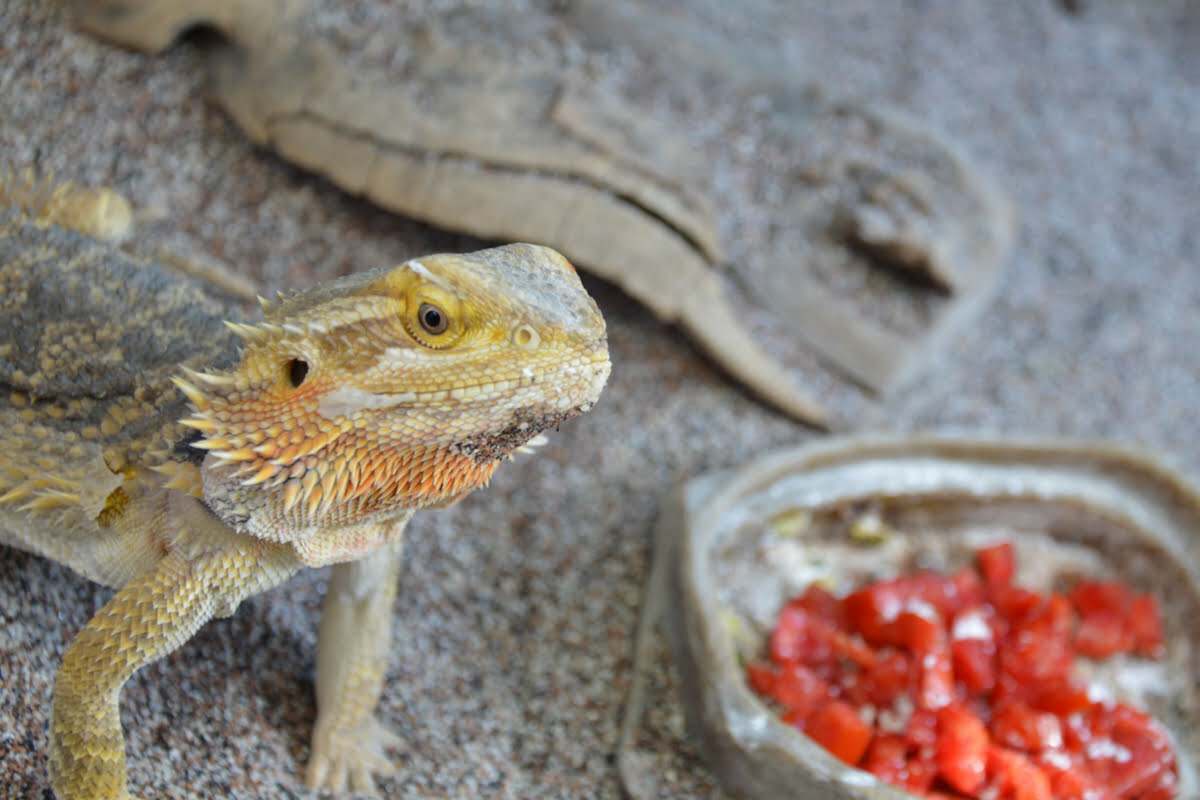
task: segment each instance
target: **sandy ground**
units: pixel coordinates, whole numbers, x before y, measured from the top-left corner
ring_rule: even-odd
[[[748,12],[724,13],[719,3],[678,4],[676,9],[832,93],[888,103],[930,122],[958,140],[1016,201],[1023,221],[1017,248],[994,300],[915,386],[878,404],[834,382],[820,387],[821,399],[855,430],[1046,434],[1109,439],[1146,449],[1193,474],[1200,472],[1200,314],[1200,6],[1192,2],[846,2],[762,1]],[[537,459],[523,459],[502,469],[490,489],[445,512],[424,515],[411,527],[391,673],[381,715],[408,741],[400,775],[381,784],[386,797],[619,797],[615,751],[653,525],[662,492],[684,478],[817,435],[757,404],[710,365],[687,340],[611,287],[591,281],[609,322],[614,372],[603,400],[592,413],[563,427]],[[154,58],[117,50],[74,33],[59,3],[0,0],[0,168],[34,167],[85,182],[114,184],[149,214],[142,233],[156,247],[222,258],[270,287],[293,286],[432,250],[474,248],[480,243],[379,212],[253,148],[205,97],[196,50],[183,45]],[[316,616],[324,574],[318,571],[244,604],[234,618],[211,624],[179,652],[134,676],[122,694],[133,789],[143,797],[286,798],[308,796],[297,777],[314,712],[312,690]],[[54,671],[69,638],[110,595],[61,568],[8,549],[0,559],[0,797],[49,798],[43,747]],[[663,797],[721,797],[686,742],[677,705],[664,690],[647,746],[660,753]]]

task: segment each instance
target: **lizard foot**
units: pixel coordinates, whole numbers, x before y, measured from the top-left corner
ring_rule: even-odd
[[[347,788],[375,797],[380,796],[375,781],[376,777],[394,775],[398,768],[386,751],[402,748],[403,740],[373,716],[369,716],[351,728],[318,728],[314,731],[311,756],[306,773],[306,784],[311,789],[318,789],[337,794],[345,792]]]

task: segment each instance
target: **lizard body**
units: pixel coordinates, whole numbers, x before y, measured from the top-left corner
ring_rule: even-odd
[[[317,717],[307,778],[311,787],[375,791],[374,776],[392,769],[385,751],[397,741],[373,714],[381,689],[403,528],[416,509],[448,505],[486,482],[499,461],[545,429],[592,406],[609,372],[603,319],[567,261],[549,248],[517,244],[466,255],[436,255],[340,279],[265,306],[260,324],[224,324],[235,310],[193,284],[26,210],[0,210],[0,542],[54,559],[118,591],[70,643],[55,684],[49,746],[51,781],[60,800],[127,799],[123,739],[116,699],[122,685],[135,670],[177,648],[211,617],[231,614],[244,598],[278,584],[306,566],[335,564],[319,630]]]

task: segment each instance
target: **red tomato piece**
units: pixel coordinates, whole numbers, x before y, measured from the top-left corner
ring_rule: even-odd
[[[904,611],[933,619],[947,619],[957,606],[953,583],[932,573],[924,572],[915,575],[876,582],[849,594],[842,600],[842,609],[845,614],[848,628],[862,635],[868,644],[876,647],[904,645],[905,630],[896,624],[897,619]]]
[[[1022,621],[1045,601],[1041,594],[1025,588],[1005,584],[991,588],[989,599],[1001,618],[1010,623],[1017,623]]]
[[[859,763],[870,744],[872,733],[870,726],[863,720],[852,706],[840,700],[833,700],[812,714],[806,721],[806,731],[809,736],[837,758],[847,764],[853,766]]]
[[[1061,718],[1075,713],[1084,711],[1091,707],[1092,701],[1088,696],[1086,686],[1079,682],[1068,679],[1046,682],[1028,694],[1030,706],[1038,710],[1049,712]]]
[[[1023,682],[1015,678],[1006,671],[998,670],[996,683],[988,698],[992,707],[1000,707],[1018,702],[1030,702],[1031,694],[1037,691],[1037,687],[1027,682]]]
[[[1034,753],[1048,750],[1061,749],[1064,745],[1062,724],[1057,716],[1048,712],[1038,711],[1020,703],[1015,703],[1001,708],[994,712],[990,725],[990,731],[995,743],[1014,749]]]
[[[1096,703],[1084,715],[1086,723],[1093,735],[1126,739],[1144,739],[1161,749],[1169,748],[1169,739],[1159,723],[1148,714],[1123,703]]]
[[[1094,738],[1086,718],[1086,713],[1073,713],[1062,718],[1063,722],[1064,747],[1069,754],[1082,754]]]
[[[845,628],[845,620],[841,607],[841,601],[830,591],[819,584],[811,583],[801,595],[789,601],[788,605],[795,606],[827,621],[838,628]]]
[[[932,761],[936,754],[937,734],[937,713],[927,709],[916,709],[911,713],[905,732],[905,739],[916,754],[920,758]]]
[[[1040,603],[1027,611],[1019,622],[1015,622],[999,645],[998,658],[1000,668],[1021,683],[1036,685],[1049,680],[1065,680],[1069,675],[1074,665],[1074,654],[1070,644],[1070,607],[1061,595],[1054,594],[1042,598]]]
[[[1173,800],[1179,796],[1178,776],[1173,768],[1162,772],[1157,783],[1142,793],[1138,800]]]
[[[1104,659],[1118,653],[1128,652],[1133,649],[1135,642],[1132,632],[1127,626],[1125,618],[1112,612],[1100,610],[1081,617],[1074,639],[1074,649],[1080,655],[1094,659]]]
[[[885,782],[899,786],[907,776],[908,752],[908,745],[903,736],[896,734],[877,734],[872,740],[860,766]]]
[[[894,632],[891,625],[904,607],[906,600],[898,583],[893,582],[879,582],[850,593],[842,600],[842,607],[849,629],[860,634],[868,644],[877,647],[899,644],[894,639]]]
[[[1123,753],[1107,759],[1100,759],[1101,763],[1093,767],[1093,774],[1104,774],[1107,785],[1114,795],[1121,798],[1140,798],[1147,792],[1159,786],[1165,773],[1173,772],[1173,764],[1164,760],[1159,752],[1142,747],[1130,749],[1128,758]]]
[[[830,699],[830,685],[809,668],[801,664],[792,663],[783,667],[775,677],[772,695],[786,710],[796,713],[800,718],[805,718]]]
[[[901,780],[900,787],[911,793],[918,795],[927,794],[930,787],[936,779],[938,774],[936,765],[933,761],[919,758],[911,758],[907,766],[906,774]]]
[[[940,618],[948,619],[964,605],[959,596],[958,588],[953,580],[931,571],[922,571],[900,579],[911,608],[913,603],[923,603],[933,607]]]
[[[797,662],[811,664],[827,662],[832,658],[832,649],[827,632],[818,625],[819,620],[803,609],[788,605],[783,608],[769,642],[769,650],[772,661],[781,665]]]
[[[875,662],[874,651],[855,636],[839,629],[827,619],[797,604],[788,604],[781,610],[779,619],[770,639],[770,657],[777,664],[803,663],[816,669],[828,678],[832,678],[837,671],[839,658],[847,658],[859,666],[870,666]]]
[[[980,605],[986,601],[986,593],[984,584],[978,572],[969,568],[964,568],[955,573],[950,580],[954,587],[957,603],[957,610]]]
[[[1116,581],[1082,580],[1069,593],[1069,598],[1077,613],[1082,617],[1101,611],[1117,614],[1122,616],[1128,612],[1134,600],[1134,594],[1124,583]]]
[[[1132,603],[1126,622],[1134,643],[1133,648],[1138,655],[1156,660],[1165,657],[1165,639],[1161,614],[1157,598],[1150,594],[1144,594],[1136,597]]]
[[[778,675],[778,669],[772,665],[760,662],[751,661],[746,664],[747,681],[750,686],[757,694],[768,697],[774,696],[775,681]]]
[[[950,632],[952,664],[955,679],[971,692],[989,691],[994,687],[996,678],[996,638],[990,622],[991,613],[987,606],[973,606],[963,610],[955,616]]]
[[[880,708],[891,708],[901,696],[910,695],[916,681],[917,674],[915,665],[909,655],[897,650],[890,650],[880,657],[874,666],[864,671],[859,682],[864,700]]]
[[[996,796],[1013,800],[1054,800],[1048,776],[1032,761],[1023,754],[993,744],[988,747],[987,756],[987,786],[995,788]]]
[[[954,789],[965,794],[973,794],[983,786],[986,776],[989,739],[987,730],[978,717],[960,705],[947,705],[939,710],[937,714],[936,759],[939,774],[946,783]]]
[[[945,625],[942,615],[930,606],[922,606],[917,610],[905,610],[897,619],[904,645],[914,653],[918,655],[945,647],[947,643]]]
[[[1015,558],[1012,543],[1006,541],[977,550],[976,555],[977,565],[985,583],[991,587],[1010,584],[1015,574]]]
[[[918,654],[919,680],[917,695],[917,704],[921,707],[936,710],[952,702],[955,698],[954,675],[949,644],[943,636],[939,646],[923,654]]]
[[[986,692],[994,688],[996,679],[995,662],[995,645],[991,641],[975,639],[964,639],[951,642],[951,657],[954,679],[970,692]]]
[[[856,635],[837,630],[832,632],[831,644],[835,653],[862,668],[868,668],[874,666],[877,660],[877,656],[874,650]]]
[[[1161,786],[1176,781],[1174,757],[1167,734],[1152,717],[1123,704],[1096,704],[1081,716],[1086,731],[1071,730],[1080,724],[1072,718],[1068,719],[1068,746],[1075,739],[1080,740],[1082,752],[1088,756],[1087,767],[1094,779],[1102,783],[1118,798],[1139,798],[1147,792],[1161,792]]]
[[[1107,788],[1093,779],[1081,757],[1072,758],[1062,752],[1041,755],[1034,760],[1049,779],[1053,796],[1059,800],[1118,800]]]

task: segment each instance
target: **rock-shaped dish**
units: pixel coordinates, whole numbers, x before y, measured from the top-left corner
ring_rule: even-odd
[[[913,796],[842,763],[784,721],[747,687],[744,662],[761,654],[774,617],[784,602],[817,578],[845,585],[920,567],[947,569],[962,565],[974,546],[1004,537],[1015,544],[1023,583],[1040,590],[1062,585],[1065,576],[1112,577],[1159,596],[1168,641],[1166,658],[1158,662],[1107,662],[1086,678],[1153,713],[1168,728],[1178,759],[1180,798],[1200,795],[1197,755],[1200,750],[1200,551],[1200,495],[1184,479],[1150,459],[1118,448],[1077,444],[922,438],[837,440],[765,457],[738,471],[700,477],[681,488],[664,509],[657,558],[664,577],[664,622],[678,669],[691,732],[725,788],[739,798],[803,797],[809,800],[907,800]]]

